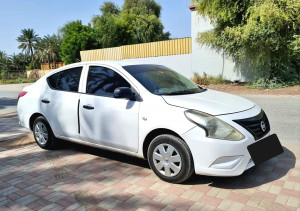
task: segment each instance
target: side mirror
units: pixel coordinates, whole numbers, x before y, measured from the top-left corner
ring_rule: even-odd
[[[116,88],[114,91],[114,97],[117,98],[123,98],[131,100],[134,99],[134,94],[130,88],[126,87],[118,87],[120,88]]]

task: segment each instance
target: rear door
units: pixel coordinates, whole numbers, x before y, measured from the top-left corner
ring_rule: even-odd
[[[119,87],[128,87],[133,88],[132,86],[124,76],[122,76],[120,72],[107,67],[95,65],[96,66],[89,66],[86,87],[86,94],[82,93],[80,97],[79,115],[80,119],[80,134],[82,139],[88,142],[115,148],[132,152],[137,152],[138,148],[138,119],[140,102],[126,99],[116,99],[113,94],[114,90]]]
[[[41,107],[42,112],[48,121],[55,135],[69,138],[73,138],[77,139],[79,135],[78,132],[78,106],[80,94],[78,93],[81,75],[82,70],[84,66],[77,66],[79,67],[70,68],[59,72],[48,77],[46,84],[42,92],[40,101]]]

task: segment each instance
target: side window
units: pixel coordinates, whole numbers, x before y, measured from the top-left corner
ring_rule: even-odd
[[[51,76],[47,79],[49,86],[54,89],[63,91],[67,91],[78,92],[79,84],[82,68],[83,67],[75,67],[77,68],[73,68],[62,71]]]
[[[105,67],[95,66],[90,66],[89,69],[88,77],[87,82],[86,93],[92,94],[109,97],[113,97],[114,90],[119,87],[131,87],[129,83],[120,75],[114,71],[110,69]]]
[[[59,73],[55,73],[57,74],[54,74],[47,78],[47,81],[49,85],[52,89],[56,89],[57,85],[58,77],[59,77]]]

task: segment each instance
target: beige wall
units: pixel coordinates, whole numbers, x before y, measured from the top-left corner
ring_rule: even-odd
[[[101,49],[84,51],[80,52],[81,57],[81,61],[86,62],[84,61],[115,60],[120,60],[129,59],[142,58],[155,57],[166,56],[186,54],[191,54],[191,38],[183,38],[181,39],[177,39],[155,42],[147,43],[131,45],[127,45],[118,47]]]
[[[53,61],[52,63],[48,64],[50,63],[41,63],[41,70],[45,70],[54,69],[64,66],[66,64],[63,62],[58,62],[54,65]],[[53,67],[56,66],[56,68]],[[50,69],[49,67],[50,65]]]
[[[39,78],[43,76],[52,71],[53,70],[28,70],[26,71],[27,73],[27,78]]]

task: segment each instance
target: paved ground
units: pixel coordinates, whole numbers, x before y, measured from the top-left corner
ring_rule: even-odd
[[[18,125],[17,112],[16,113],[17,98],[18,94],[22,91],[22,89],[26,86],[30,84],[13,84],[11,85],[0,85],[0,141],[6,140],[9,139],[14,138],[22,134],[28,134],[31,132],[26,129]]]
[[[11,84],[7,85],[0,85],[0,116],[6,116],[10,114],[16,114],[17,97],[18,95],[22,90],[25,86],[29,85],[31,84]]]
[[[273,131],[277,133],[285,148],[285,153],[247,171],[242,175],[237,177],[223,178],[200,176],[195,175],[184,184],[177,185],[166,183],[158,179],[151,171],[146,161],[124,155],[64,142],[59,149],[52,151],[42,150],[34,144],[31,136],[25,136],[20,139],[0,142],[0,210],[115,210],[176,210],[239,210],[300,210],[300,186],[299,123],[298,119],[300,98],[290,97],[278,97],[262,98],[255,96],[246,96],[265,108],[273,127]],[[0,122],[15,128],[14,115],[8,116],[14,105],[3,105],[2,101],[4,97],[13,99],[18,90],[12,91],[8,94],[0,87],[0,118]],[[0,126],[0,134],[4,134],[4,129]],[[1,118],[1,111],[3,116],[10,118]]]
[[[242,176],[230,178],[223,178],[200,176],[194,176],[184,184],[177,185],[166,183],[158,179],[151,171],[146,161],[107,151],[66,143],[61,149],[54,151],[41,150],[36,144],[8,146],[0,146],[0,161],[1,165],[0,178],[0,210],[21,210],[25,209],[38,210],[140,210],[172,210],[176,209],[182,210],[299,210],[300,202],[300,159],[295,157],[294,147],[287,147],[283,154],[245,172]]]

